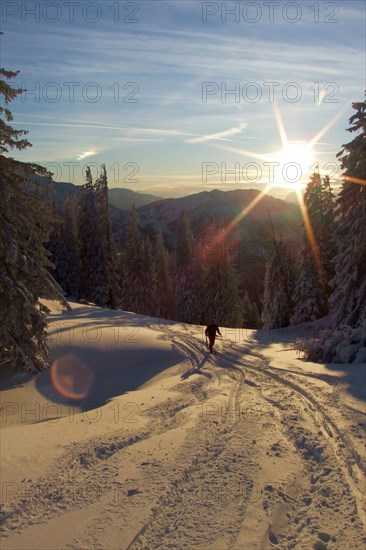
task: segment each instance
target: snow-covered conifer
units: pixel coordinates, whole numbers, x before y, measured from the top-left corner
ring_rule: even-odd
[[[54,211],[54,224],[52,233],[50,239],[49,249],[51,250],[54,267],[53,273],[55,278],[67,296],[78,296],[79,292],[80,275],[79,254],[77,235],[77,201],[74,194],[70,194],[64,198],[62,212],[58,214]]]
[[[245,293],[242,299],[243,317],[244,318],[243,325],[244,328],[259,329],[261,325],[260,315],[259,312],[258,307],[256,303],[251,301],[247,293]]]
[[[262,316],[263,328],[280,328],[288,325],[292,310],[292,296],[294,288],[294,263],[292,258],[289,254],[283,241],[277,241],[274,237],[272,248],[267,263],[264,284],[264,290]]]
[[[299,274],[297,279],[293,296],[293,301],[295,305],[290,321],[292,325],[296,325],[306,321],[312,321],[318,319],[325,314],[325,303],[324,294],[318,272],[313,257],[307,248],[304,248],[298,266],[298,270]]]
[[[89,167],[86,168],[86,182],[83,188],[79,206],[78,229],[78,237],[80,245],[80,297],[95,304],[103,306],[107,305],[109,297],[108,287],[105,276],[106,270],[105,258],[102,249],[102,241],[99,229],[92,175]]]
[[[45,315],[47,310],[40,302],[40,297],[57,298],[67,307],[60,293],[60,289],[48,271],[52,268],[45,245],[49,238],[50,222],[50,209],[46,201],[41,199],[37,183],[38,176],[49,178],[50,174],[42,167],[35,164],[21,162],[3,154],[13,149],[22,150],[32,145],[23,137],[26,131],[13,129],[9,123],[14,119],[7,105],[24,91],[13,87],[6,81],[17,76],[18,72],[0,69],[0,90],[1,100],[0,112],[4,119],[0,119],[0,289],[0,365],[18,369],[36,372],[47,367],[46,322]]]
[[[195,271],[193,267],[193,261],[194,239],[191,227],[189,215],[187,212],[183,211],[180,218],[176,238],[176,277],[175,292],[176,314],[176,319],[183,322],[194,322],[196,304],[195,301]]]
[[[123,254],[123,291],[122,306],[124,310],[140,313],[144,312],[145,300],[144,296],[145,292],[144,285],[143,258],[143,252],[140,232],[139,229],[137,215],[135,207],[131,210],[127,234],[127,238],[125,248]]]
[[[105,286],[105,290],[108,295],[106,305],[111,308],[115,308],[121,303],[121,293],[119,275],[118,255],[116,242],[112,234],[109,210],[108,191],[108,182],[106,169],[103,163],[101,173],[95,182],[94,187],[97,223],[101,243],[100,252],[100,267]]]
[[[180,218],[176,238],[176,250],[177,268],[178,272],[191,265],[194,244],[194,240],[190,222],[190,218],[187,212],[183,211]]]
[[[203,306],[206,324],[214,320],[220,325],[230,327],[242,327],[243,315],[242,306],[239,294],[238,275],[237,271],[227,251],[223,250],[219,246],[217,254],[210,254],[208,259],[207,259],[203,281]]]
[[[337,209],[338,221],[336,235],[338,250],[335,260],[335,275],[330,283],[334,290],[330,298],[331,310],[335,316],[336,325],[346,324],[352,327],[362,326],[366,319],[366,178],[366,101],[351,104],[355,112],[350,119],[350,126],[347,131],[357,133],[352,141],[344,145],[338,156],[341,162],[341,167],[344,171],[342,189],[337,200]]]
[[[305,321],[312,321],[328,314],[328,299],[330,292],[329,282],[333,275],[332,258],[334,254],[334,232],[335,220],[333,194],[330,184],[329,176],[322,177],[316,170],[311,177],[304,194],[304,207],[305,211],[304,232],[301,249],[301,253],[298,264],[298,276],[293,297],[294,309],[291,319],[291,324],[298,324]]]
[[[170,260],[168,252],[165,245],[161,226],[159,225],[156,239],[155,250],[155,270],[156,274],[157,296],[158,303],[157,306],[157,313],[159,317],[166,318],[168,319],[173,317],[175,310],[173,282],[170,266]]]
[[[187,323],[194,323],[196,309],[197,305],[195,293],[195,271],[191,268],[186,268],[180,275],[177,280],[175,291],[176,319],[179,321]]]
[[[142,279],[143,277],[141,292],[142,290],[142,300],[143,306],[141,312],[147,315],[156,315],[157,304],[156,285],[156,273],[151,244],[149,236],[146,236],[142,244]]]

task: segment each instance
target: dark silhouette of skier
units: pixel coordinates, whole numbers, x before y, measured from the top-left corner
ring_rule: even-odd
[[[206,338],[206,342],[208,337],[209,342],[208,344],[209,346],[209,350],[212,355],[213,352],[213,347],[215,343],[215,341],[216,333],[220,335],[221,337],[221,334],[218,326],[215,322],[211,322],[207,327],[205,331]]]

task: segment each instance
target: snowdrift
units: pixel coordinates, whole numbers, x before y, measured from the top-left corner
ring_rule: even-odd
[[[49,550],[99,548],[119,549],[172,548],[222,549],[261,548],[364,548],[364,498],[366,463],[364,439],[365,417],[365,371],[357,365],[307,363],[298,358],[294,345],[298,334],[296,329],[265,331],[222,329],[222,340],[216,341],[217,355],[212,357],[204,346],[203,327],[175,323],[74,303],[69,313],[50,303],[49,332],[51,351],[51,368],[37,376],[17,375],[3,379],[2,402],[1,460],[2,474],[2,550],[23,548]]]

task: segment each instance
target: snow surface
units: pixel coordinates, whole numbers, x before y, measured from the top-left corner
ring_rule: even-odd
[[[58,392],[49,370],[35,377],[24,375],[2,377],[1,439],[2,495],[2,549],[148,549],[163,548],[260,550],[269,548],[330,549],[365,549],[365,363],[346,365],[304,363],[293,348],[299,329],[260,331],[222,329],[223,337],[216,342],[217,356],[209,356],[204,344],[203,327],[182,324],[75,303],[68,313],[50,301],[49,332],[52,364],[83,362],[88,381],[84,397],[74,400]],[[65,388],[73,380],[64,376]]]

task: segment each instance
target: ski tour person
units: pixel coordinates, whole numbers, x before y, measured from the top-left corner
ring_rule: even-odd
[[[215,343],[215,341],[216,333],[220,335],[221,337],[221,334],[218,326],[215,322],[211,322],[207,327],[205,331],[206,339],[206,343],[208,337],[209,343],[208,341],[209,350],[212,355],[213,352],[213,347]]]

